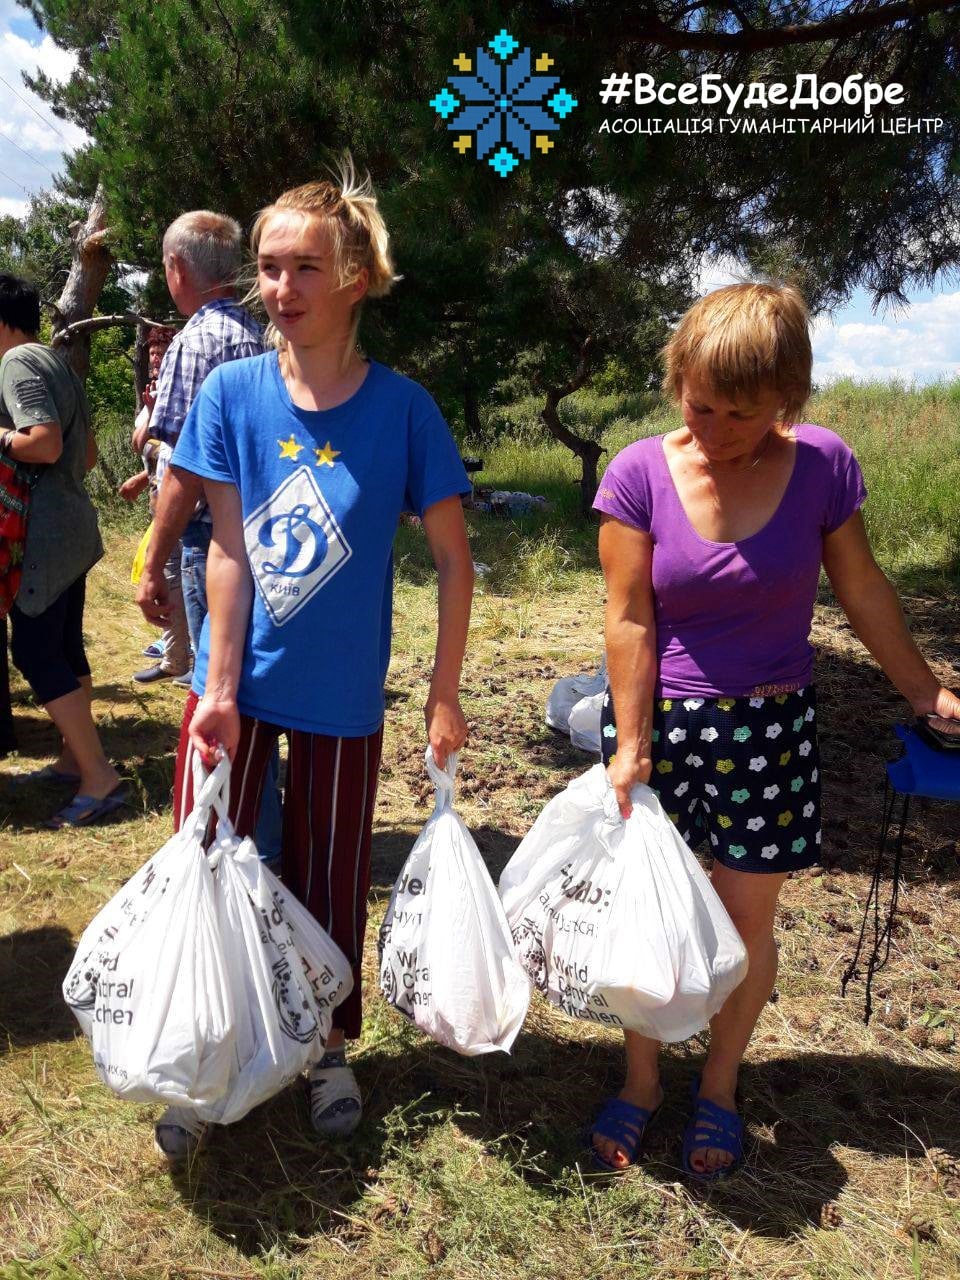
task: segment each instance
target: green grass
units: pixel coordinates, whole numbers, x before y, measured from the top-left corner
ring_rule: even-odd
[[[44,787],[11,788],[1,773],[44,763],[54,746],[49,724],[17,683],[15,711],[24,754],[0,768],[0,1269],[1,1280],[419,1280],[689,1280],[880,1280],[952,1280],[960,1267],[960,1085],[960,865],[955,806],[922,804],[911,819],[902,912],[889,965],[878,978],[878,1013],[864,1028],[858,986],[842,1001],[837,988],[869,884],[891,725],[905,713],[829,603],[816,610],[828,873],[788,881],[778,916],[779,999],[764,1010],[742,1074],[749,1157],[742,1177],[705,1195],[683,1182],[677,1163],[690,1079],[703,1057],[698,1039],[663,1054],[667,1101],[640,1166],[613,1183],[593,1179],[578,1140],[581,1126],[622,1077],[622,1048],[612,1033],[572,1023],[536,999],[512,1054],[465,1060],[426,1041],[376,996],[376,931],[392,884],[433,801],[422,767],[423,709],[435,637],[436,590],[423,531],[409,524],[398,531],[394,656],[388,679],[388,727],[375,824],[363,1035],[354,1054],[367,1117],[350,1144],[321,1144],[309,1134],[305,1097],[294,1087],[223,1133],[191,1170],[171,1178],[152,1153],[151,1124],[160,1108],[125,1104],[102,1087],[58,988],[81,928],[170,833],[169,793],[182,694],[168,686],[139,690],[128,679],[151,632],[132,604],[128,567],[145,514],[105,501],[107,556],[90,577],[86,623],[101,732],[137,796],[115,823],[85,832],[48,832],[37,824],[60,799]],[[477,593],[462,687],[471,740],[461,756],[456,803],[495,877],[545,802],[590,761],[544,727],[544,703],[558,676],[593,667],[602,646],[602,585],[596,565],[595,528],[578,520],[574,460],[530,431],[523,443],[486,448],[484,481],[555,497],[555,510],[517,523],[470,515],[473,555],[491,566]],[[956,681],[960,662],[955,536],[960,399],[950,388],[921,393],[838,386],[819,398],[809,416],[840,431],[860,453],[872,494],[867,509],[880,558],[902,583],[928,592],[905,600],[912,623],[943,681]],[[606,396],[586,401],[612,452],[643,432],[663,429],[671,414]],[[129,466],[120,425],[104,451],[122,480]],[[840,1225],[820,1227],[824,1204]]]
[[[803,418],[834,430],[856,451],[870,495],[863,512],[874,551],[883,568],[906,589],[935,592],[956,589],[960,582],[960,381],[913,389],[888,384],[841,381],[814,396]],[[580,465],[570,451],[547,436],[536,420],[537,402],[529,398],[499,411],[505,423],[516,423],[520,439],[501,439],[491,446],[471,446],[485,461],[479,480],[485,487],[528,491],[546,496],[554,508],[552,516],[532,517],[518,526],[522,532],[563,530],[565,548],[582,562],[587,562],[594,532],[586,534],[578,518]],[[675,428],[681,420],[672,405],[650,403],[648,396],[595,394],[587,390],[570,397],[561,407],[562,418],[575,430],[601,440],[606,450],[605,462],[634,440]]]

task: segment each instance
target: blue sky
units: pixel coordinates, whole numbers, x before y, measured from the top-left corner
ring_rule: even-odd
[[[848,304],[829,317],[821,315],[814,324],[815,381],[822,384],[844,375],[860,378],[898,378],[906,382],[927,383],[938,379],[960,377],[960,280],[944,280],[931,290],[919,290],[910,296],[910,306],[904,311],[873,314],[867,294],[856,291]],[[28,193],[48,187],[62,164],[63,152],[83,144],[84,136],[80,129],[52,117],[46,104],[32,96],[22,83],[21,72],[41,68],[56,79],[66,78],[72,67],[72,57],[55,46],[13,0],[0,0],[0,75],[28,102],[23,102],[0,83],[0,214],[20,214],[25,210]],[[737,276],[736,264],[718,263],[703,266],[702,288],[715,287]]]

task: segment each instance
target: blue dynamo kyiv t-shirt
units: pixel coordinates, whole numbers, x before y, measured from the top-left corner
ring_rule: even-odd
[[[470,491],[465,470],[448,427],[430,395],[418,384],[372,360],[362,385],[345,403],[325,411],[303,410],[294,405],[280,372],[276,351],[220,365],[206,378],[185,422],[173,455],[172,464],[208,479],[235,484],[241,495],[246,551],[256,588],[236,701],[243,714],[285,727],[334,736],[364,736],[377,730],[384,717],[383,687],[390,655],[394,534],[402,510],[423,514],[433,503]],[[199,693],[205,687],[209,650],[209,618],[203,628],[192,687]]]

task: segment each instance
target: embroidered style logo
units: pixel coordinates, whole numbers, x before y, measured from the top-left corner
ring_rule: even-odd
[[[352,551],[308,466],[299,466],[244,523],[245,544],[254,579],[272,622],[279,627],[289,621],[330,579],[350,558]]]
[[[486,49],[478,46],[473,60],[463,51],[452,62],[462,74],[449,77],[447,85],[430,99],[430,104],[447,125],[447,130],[457,134],[453,144],[462,156],[474,148],[479,162],[485,159],[503,179],[531,155],[531,142],[545,155],[555,144],[547,135],[558,130],[561,123],[579,103],[566,89],[559,87],[559,76],[545,74],[555,61],[546,53],[540,54],[531,66],[531,48],[520,49],[518,41],[504,29],[489,41]]]

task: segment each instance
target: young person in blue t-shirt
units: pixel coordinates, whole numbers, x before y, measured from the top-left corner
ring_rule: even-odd
[[[421,386],[357,352],[356,334],[362,300],[387,294],[395,279],[388,235],[368,178],[358,182],[348,161],[338,183],[318,181],[288,192],[258,215],[251,234],[259,291],[273,327],[276,350],[220,366],[205,381],[180,435],[171,464],[201,476],[214,523],[206,578],[209,607],[181,732],[175,779],[175,815],[178,826],[192,806],[192,753],[211,766],[220,747],[232,758],[231,817],[240,835],[253,833],[271,750],[281,732],[289,742],[281,857],[283,879],[332,936],[353,964],[354,992],[337,1010],[325,1058],[310,1074],[312,1123],[319,1133],[349,1134],[361,1119],[360,1090],[344,1056],[344,1041],[361,1032],[360,972],[370,872],[371,829],[383,730],[383,688],[390,652],[393,538],[402,510],[419,514],[439,575],[438,636],[425,720],[429,742],[440,765],[468,736],[458,691],[472,597],[473,569],[460,498],[470,488],[455,443],[433,400]],[[171,1160],[186,1157],[207,1134],[189,1111],[169,1108],[156,1127],[157,1145]]]

